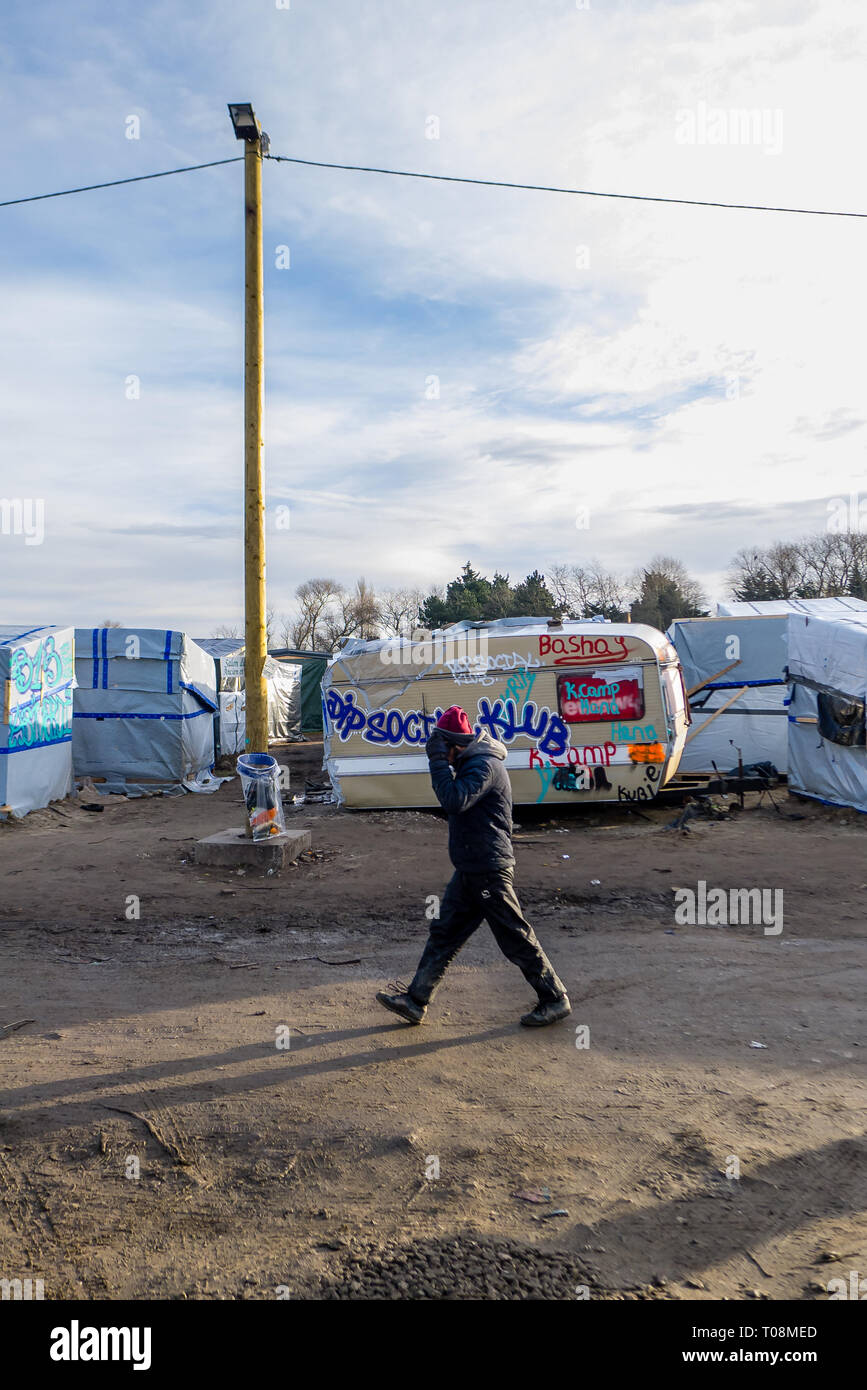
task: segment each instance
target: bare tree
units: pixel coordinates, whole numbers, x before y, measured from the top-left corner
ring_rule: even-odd
[[[807,598],[849,595],[864,598],[867,587],[867,535],[860,532],[833,532],[829,531],[790,541],[778,541],[765,548],[749,547],[740,551],[734,558],[729,574],[729,583],[732,596],[740,600]]]
[[[367,640],[374,639],[379,633],[379,612],[375,594],[362,576],[352,591],[339,586],[333,597],[333,602],[323,615],[322,626],[329,649],[333,650],[349,637],[359,637]]]
[[[305,581],[296,588],[295,595],[299,605],[298,615],[288,628],[291,641],[286,644],[301,649],[327,650],[331,649],[325,629],[327,616],[332,606],[344,592],[343,588],[331,578],[317,578]]]
[[[283,635],[287,646],[332,651],[346,638],[355,636],[374,640],[379,634],[381,619],[377,597],[372,587],[362,575],[351,590],[330,578],[311,579],[298,586],[295,593],[299,603],[298,616],[293,620],[283,621]]]
[[[407,637],[419,628],[419,610],[425,596],[420,588],[405,587],[382,591],[379,596],[380,626],[384,636]]]
[[[377,597],[372,587],[361,575],[356,583],[350,607],[355,623],[354,634],[366,640],[378,638],[381,624],[381,616]]]
[[[624,621],[635,586],[614,571],[607,570],[598,560],[591,560],[585,566],[560,564],[551,565],[546,572],[546,579],[557,604],[569,616],[579,618],[601,615],[612,621]]]

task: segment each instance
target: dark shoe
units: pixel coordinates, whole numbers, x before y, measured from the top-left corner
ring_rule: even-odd
[[[426,1007],[418,1003],[405,993],[393,994],[378,992],[376,996],[377,1001],[387,1009],[397,1014],[407,1022],[416,1025],[422,1022],[426,1012]]]
[[[561,1020],[571,1015],[571,1003],[565,994],[558,999],[546,1002],[539,1002],[532,1011],[522,1016],[520,1021],[523,1026],[532,1027],[543,1027]]]

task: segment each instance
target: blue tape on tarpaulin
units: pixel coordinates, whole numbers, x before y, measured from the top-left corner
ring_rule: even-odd
[[[867,815],[867,811],[849,802],[839,802],[830,800],[815,793],[809,792],[801,788],[795,788],[790,786],[790,790],[793,794],[814,800],[823,805],[840,809],[850,810],[862,815]]]
[[[71,733],[56,739],[46,740],[19,747],[6,747],[0,748],[0,755],[8,755],[18,753],[24,753],[37,748],[48,747],[52,747],[62,743],[71,742],[72,737]]]
[[[777,678],[765,679],[717,682],[710,682],[701,686],[699,691],[694,692],[698,694],[704,690],[719,690],[749,688],[777,685],[788,685],[787,681]]]
[[[141,719],[175,721],[189,720],[203,716],[211,716],[213,711],[209,709],[203,709],[188,713],[175,714],[141,713],[114,713],[74,712],[73,718],[102,720],[115,719]]]
[[[172,631],[166,630],[166,640],[164,654],[164,659],[167,664],[167,684],[166,689],[168,694],[173,694],[172,681],[172,664],[171,657]]]
[[[99,663],[98,640],[98,630],[93,628],[92,633],[93,678],[93,689],[98,688],[99,678]]]
[[[214,712],[218,711],[218,705],[195,686],[189,683],[179,681],[179,688],[190,693],[202,703],[206,706],[209,711]]]
[[[108,684],[108,668],[107,645],[107,628],[102,629],[102,645],[103,671],[102,688],[107,690]]]

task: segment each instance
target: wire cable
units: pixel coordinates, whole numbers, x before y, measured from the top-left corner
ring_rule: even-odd
[[[605,192],[590,190],[433,174],[366,166],[358,166],[267,154],[263,157],[279,162],[285,162],[313,167],[385,174],[393,176],[553,193],[590,197],[618,199],[737,210],[747,210],[841,217],[866,218],[867,213],[781,206],[761,205],[647,195]]]
[[[0,207],[10,206],[90,191],[159,178],[232,163],[245,159],[243,155],[227,159],[162,171],[155,173],[89,185],[71,189],[14,199],[0,201]]]
[[[649,202],[662,204],[820,216],[855,218],[865,219],[867,213],[862,212],[770,205],[763,205],[592,190],[435,174],[370,166],[361,166],[267,154],[263,158],[273,161],[312,167],[345,171],[378,173],[391,176],[480,186],[544,192],[575,196]],[[0,201],[1,208],[160,178],[243,161],[244,155],[230,158],[42,194]]]

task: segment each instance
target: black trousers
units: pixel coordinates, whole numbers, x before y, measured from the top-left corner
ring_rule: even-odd
[[[419,1004],[428,1004],[451,961],[485,919],[488,923],[503,954],[520,969],[543,1003],[559,998],[567,992],[543,950],[530,924],[523,915],[514,885],[512,869],[481,874],[471,874],[456,870],[447,887],[441,903],[439,918],[432,923],[428,940],[408,992]]]

